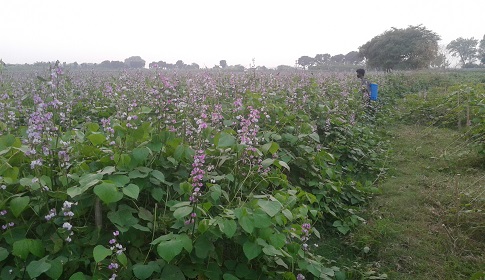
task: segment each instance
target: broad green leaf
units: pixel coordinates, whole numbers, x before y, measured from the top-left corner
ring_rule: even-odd
[[[294,220],[293,219],[293,215],[292,212],[288,209],[283,209],[285,210],[282,210],[283,215],[290,221]]]
[[[112,254],[112,251],[109,249],[101,245],[97,245],[93,250],[93,256],[96,263],[98,263],[104,260],[104,259]]]
[[[262,166],[266,168],[267,167],[268,167],[273,164],[275,160],[270,158],[266,158],[268,159],[263,160],[261,163]]]
[[[114,173],[116,170],[114,166],[106,166],[106,167],[102,169],[103,170],[97,172],[97,174],[103,175],[108,174],[108,175]]]
[[[158,170],[153,170],[151,173],[151,175],[161,182],[165,182],[165,177],[163,173]]]
[[[238,221],[241,226],[247,233],[251,234],[254,230],[254,223],[252,219],[248,216],[242,216]]]
[[[142,219],[146,221],[153,221],[153,214],[148,210],[142,207],[139,208],[138,216]]]
[[[269,216],[273,217],[281,210],[282,206],[280,202],[276,201],[270,201],[262,200],[258,200],[258,204],[264,212],[266,212]]]
[[[152,265],[143,265],[138,263],[133,266],[133,272],[135,276],[136,277],[141,280],[144,280],[149,278],[155,271],[155,267]]]
[[[271,245],[267,245],[262,249],[263,253],[269,256],[274,256],[278,255],[280,256],[284,256],[281,250],[276,249],[275,247]]]
[[[103,175],[104,174],[89,173],[84,175],[79,179],[79,183],[81,187],[88,187],[92,186],[96,184],[102,179]]]
[[[129,183],[130,182],[130,178],[129,177],[125,175],[115,174],[116,175],[112,175],[108,176],[108,180],[113,181],[118,187],[122,187]]]
[[[49,261],[50,265],[51,263],[51,268],[46,272],[44,273],[52,279],[59,279],[61,276],[63,272],[63,265],[62,261],[58,258],[57,259]]]
[[[127,257],[124,253],[120,253],[122,254],[117,255],[117,259],[119,262],[121,264],[126,267],[128,263]]]
[[[138,199],[139,194],[139,190],[140,191],[138,186],[134,184],[130,184],[128,185],[122,189],[122,190],[125,195],[134,199]]]
[[[217,148],[221,148],[230,147],[236,144],[236,140],[235,137],[229,134],[222,132],[219,136],[216,144]]]
[[[101,144],[106,141],[106,136],[103,134],[98,133],[94,134],[94,133],[88,136],[87,135],[88,141],[89,139],[93,146],[96,146]]]
[[[190,214],[194,209],[193,207],[189,206],[185,206],[176,209],[173,214],[174,218],[178,219],[179,220]]]
[[[88,123],[86,124],[88,131],[93,132],[95,132],[99,130],[99,125],[96,123]]]
[[[195,249],[196,256],[199,258],[203,259],[207,258],[210,253],[214,251],[214,246],[212,242],[205,236],[207,235],[202,235],[197,238],[197,239],[194,245]]]
[[[28,205],[30,201],[30,198],[27,196],[23,196],[25,197],[17,197],[13,198],[10,202],[10,209],[12,213],[15,217],[18,217],[25,209]]]
[[[141,148],[137,148],[133,149],[133,156],[136,161],[141,162],[145,161],[148,157],[150,153],[150,151],[148,148],[144,147],[139,147]]]
[[[13,244],[12,255],[20,258],[24,260],[26,260],[28,255],[30,251],[29,249],[30,245],[30,239],[24,239],[16,241]]]
[[[43,273],[47,271],[51,268],[51,264],[45,262],[45,260],[41,260],[39,261],[33,261],[29,263],[26,268],[27,272],[31,278],[32,279],[36,278],[42,274]]]
[[[9,254],[8,250],[2,247],[0,247],[0,262],[6,259],[7,258]]]
[[[123,193],[119,192],[118,189],[115,184],[109,183],[103,183],[98,185],[94,188],[94,192],[103,202],[107,204],[119,201],[123,198]]]
[[[285,235],[281,233],[277,233],[279,234],[274,234],[269,241],[276,249],[281,249],[285,245],[287,240],[286,239],[286,235]]]
[[[29,250],[31,254],[40,258],[44,257],[45,253],[45,249],[44,245],[42,241],[38,239],[29,239]]]
[[[185,151],[185,146],[182,144],[180,144],[180,146],[179,144],[175,150],[174,154],[174,158],[178,161],[180,161]]]
[[[261,248],[259,245],[248,240],[243,245],[243,249],[245,256],[249,259],[247,260],[251,260],[257,257],[261,252]]]
[[[77,272],[73,274],[69,279],[70,280],[85,280],[87,279],[85,275],[83,275],[85,274],[81,272]]]
[[[290,169],[289,165],[285,162],[280,160],[281,161],[277,161],[279,165],[283,167],[289,171],[290,171]]]
[[[163,241],[158,244],[157,249],[158,254],[166,261],[169,262],[182,252],[184,245],[182,240],[174,238],[174,239]]]
[[[239,280],[239,278],[231,274],[227,273],[226,272],[223,276],[223,279],[226,280]]]
[[[183,273],[179,267],[174,265],[168,264],[164,266],[160,279],[180,280],[185,280],[185,277]]]
[[[276,153],[279,148],[279,147],[278,143],[273,142],[269,142],[269,143],[264,144],[261,148],[264,153],[267,153],[272,154]]]
[[[235,222],[237,221],[224,219],[223,221],[219,223],[219,227],[222,232],[229,238],[232,238],[236,232],[237,228],[237,223]]]

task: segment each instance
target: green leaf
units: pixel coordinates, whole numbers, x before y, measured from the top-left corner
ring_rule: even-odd
[[[285,210],[282,210],[283,215],[290,221],[294,220],[293,219],[293,215],[292,212],[288,209],[283,209]]]
[[[274,255],[284,256],[281,250],[276,249],[275,247],[271,245],[267,245],[262,249],[263,253],[269,256],[276,256]]]
[[[275,154],[279,148],[279,147],[278,143],[273,142],[269,142],[269,143],[264,144],[261,149],[265,153]]]
[[[280,160],[281,161],[277,161],[278,165],[279,165],[283,167],[289,171],[290,171],[290,169],[289,165],[285,162]]]
[[[0,247],[0,262],[6,259],[7,258],[9,254],[8,250],[2,247]]]
[[[31,254],[40,258],[44,257],[45,253],[45,249],[44,245],[42,241],[38,239],[29,239],[29,250]]]
[[[193,207],[189,206],[185,206],[176,209],[173,214],[174,218],[178,219],[179,220],[193,212]]]
[[[71,187],[67,189],[67,194],[72,198],[81,194],[88,190],[90,187],[95,185],[100,182],[100,178],[101,180],[103,176],[103,174],[88,173],[88,174],[83,175],[79,180],[80,187],[77,186]]]
[[[96,146],[101,144],[106,141],[106,136],[103,134],[97,133],[93,133],[86,137],[89,139],[93,146]]]
[[[155,268],[153,265],[149,265],[135,264],[133,267],[133,272],[135,276],[136,277],[141,280],[143,280],[147,279],[155,272]]]
[[[273,217],[281,210],[282,206],[280,202],[276,201],[272,201],[258,200],[258,204],[264,212],[266,212],[269,216]]]
[[[137,148],[133,149],[133,156],[136,161],[140,162],[144,162],[148,157],[150,153],[150,151],[148,148],[144,147],[139,147],[141,148]]]
[[[257,244],[250,241],[246,241],[243,245],[243,249],[245,256],[249,259],[247,260],[251,260],[257,257],[261,252],[262,251],[260,246]]]
[[[25,209],[28,205],[30,201],[30,198],[27,196],[23,197],[17,197],[13,198],[10,202],[10,209],[12,213],[15,217],[18,217]]]
[[[27,258],[29,253],[33,254],[33,255],[38,257],[41,258],[45,255],[45,249],[43,244],[42,241],[35,239],[22,239],[14,242],[13,245],[12,251],[12,255],[18,257],[25,260]]]
[[[126,267],[128,263],[127,256],[123,253],[117,255],[117,259],[119,262],[121,264]]]
[[[319,135],[315,132],[312,133],[308,135],[308,136],[314,140],[318,143],[320,143],[320,139]]]
[[[276,234],[274,234],[269,241],[275,248],[279,249],[283,248],[283,247],[286,243],[286,237],[284,234],[280,233]]]
[[[85,280],[87,279],[84,274],[85,273],[79,272],[77,272],[73,274],[69,279],[70,280]]]
[[[266,168],[267,167],[268,167],[273,164],[275,160],[270,158],[266,158],[268,159],[263,160],[261,163],[262,166]]]
[[[103,183],[98,185],[94,188],[94,192],[103,202],[107,204],[119,201],[123,198],[123,193],[119,192],[115,184],[109,183]]]
[[[169,262],[175,258],[176,256],[180,254],[184,246],[182,240],[178,239],[170,239],[172,240],[163,241],[158,244],[157,249],[158,254],[166,261]]]
[[[103,170],[97,172],[97,174],[103,175],[108,174],[108,175],[114,173],[116,170],[114,166],[106,166],[106,167],[102,169]]]
[[[95,132],[99,130],[99,125],[96,123],[87,123],[86,126],[87,126],[87,130],[91,132]]]
[[[179,144],[175,150],[174,154],[174,158],[178,161],[180,161],[185,151],[185,146],[182,144],[180,144],[180,146]]]
[[[194,245],[195,249],[196,256],[201,259],[204,259],[208,257],[210,253],[214,251],[215,249],[213,243],[205,236],[207,235],[202,235],[197,238],[197,239]]]
[[[128,185],[122,189],[122,191],[125,195],[134,199],[138,199],[139,194],[139,190],[140,191],[138,186],[134,184],[130,184]]]
[[[221,148],[230,147],[236,144],[236,140],[235,137],[229,134],[222,132],[217,139],[217,142],[215,143],[217,148]]]
[[[97,245],[93,250],[93,256],[96,263],[98,263],[104,260],[104,259],[112,254],[112,251],[109,249],[101,245]]]
[[[168,264],[163,268],[160,279],[180,280],[185,280],[185,277],[183,273],[179,267],[174,265]]]
[[[158,170],[153,170],[151,173],[152,176],[161,182],[165,182],[165,177],[163,173]]]
[[[219,227],[222,232],[229,238],[232,238],[236,232],[237,228],[237,224],[236,221],[232,220],[224,219],[219,223]]]
[[[148,210],[142,207],[139,208],[138,216],[142,219],[146,221],[153,221],[153,214]]]
[[[61,276],[63,272],[63,266],[62,262],[58,257],[57,259],[49,261],[49,262],[51,265],[51,267],[45,274],[52,279],[59,279]]]
[[[254,230],[254,223],[252,219],[248,216],[242,216],[238,221],[241,226],[247,233],[251,234]]]
[[[39,276],[43,273],[47,271],[51,268],[51,264],[45,262],[45,260],[41,260],[39,261],[33,261],[28,264],[30,265],[27,265],[26,269],[31,279],[33,279]]]
[[[223,279],[226,280],[239,280],[239,278],[231,274],[227,273],[226,272],[223,276]]]

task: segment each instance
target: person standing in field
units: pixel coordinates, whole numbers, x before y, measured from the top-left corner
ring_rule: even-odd
[[[370,106],[370,91],[371,93],[370,86],[370,82],[364,77],[365,75],[365,70],[363,69],[358,69],[356,70],[357,74],[357,79],[358,77],[361,81],[361,88],[360,90],[363,96],[364,105],[366,106]]]

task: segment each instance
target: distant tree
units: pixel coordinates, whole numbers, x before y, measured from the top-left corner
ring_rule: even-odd
[[[277,71],[288,71],[295,70],[295,68],[291,66],[287,65],[278,65],[276,68]]]
[[[476,47],[478,43],[478,39],[470,38],[467,39],[460,37],[448,43],[447,48],[452,56],[456,57],[458,56],[463,67],[464,65],[473,63],[477,57],[477,49]]]
[[[121,61],[111,61],[110,66],[113,69],[121,69],[125,67],[125,64]]]
[[[393,28],[371,39],[370,41],[359,47],[359,53],[361,57],[365,58],[369,68],[376,68],[388,71],[395,69],[415,69],[428,68],[433,60],[436,56],[438,51],[438,43],[440,36],[420,25],[416,26],[410,26],[405,29],[401,29]]]
[[[149,69],[154,69],[159,68],[158,63],[156,62],[152,62],[150,63],[149,64]]]
[[[444,68],[449,67],[450,63],[447,57],[446,47],[440,44],[438,52],[435,58],[431,63],[431,67],[438,68]]]
[[[478,49],[478,57],[481,63],[481,64],[485,64],[485,34],[479,44]]]
[[[330,61],[331,55],[327,53],[323,54],[317,54],[314,59],[315,64],[318,66],[320,66],[328,64]]]
[[[221,67],[222,68],[226,68],[228,66],[226,60],[220,60],[219,64]]]
[[[335,55],[330,58],[330,61],[337,64],[341,64],[344,63],[345,56],[342,54],[337,54],[339,55]]]
[[[144,68],[145,66],[145,60],[144,60],[139,56],[133,56],[128,58],[124,61],[126,65],[130,68]]]
[[[178,69],[184,69],[186,65],[185,64],[182,60],[178,60],[175,64],[175,67]]]
[[[108,60],[104,60],[106,61],[101,62],[99,66],[105,68],[110,68],[111,64],[112,63]]]
[[[358,65],[362,63],[363,61],[362,57],[360,57],[359,52],[355,51],[350,51],[352,52],[347,53],[344,58],[344,63],[350,65]]]
[[[298,59],[297,63],[305,69],[307,69],[307,67],[313,65],[315,60],[314,58],[307,56],[303,56]]]
[[[194,70],[200,69],[200,67],[197,63],[193,63],[190,65],[190,69],[196,69]]]
[[[245,68],[243,65],[239,64],[235,65],[230,67],[235,71],[242,72],[246,69]]]

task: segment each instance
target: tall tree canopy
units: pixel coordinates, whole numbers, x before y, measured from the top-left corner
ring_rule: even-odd
[[[313,65],[315,61],[314,58],[307,56],[303,56],[298,59],[297,63],[303,67],[305,69],[309,66]]]
[[[439,50],[438,43],[440,36],[420,25],[416,26],[410,26],[405,29],[401,29],[393,28],[375,37],[365,44],[359,47],[359,54],[366,59],[368,67],[386,70],[399,69],[415,69],[428,68],[436,56]]]
[[[478,49],[478,53],[480,61],[483,64],[485,64],[485,35],[484,35],[482,40],[480,41]]]
[[[460,37],[448,43],[447,48],[450,52],[452,56],[458,56],[463,66],[473,63],[477,56],[477,47],[478,41],[472,37],[467,39]]]
[[[141,68],[145,67],[145,60],[144,60],[139,56],[132,56],[124,60],[125,63],[128,67],[133,68]]]

